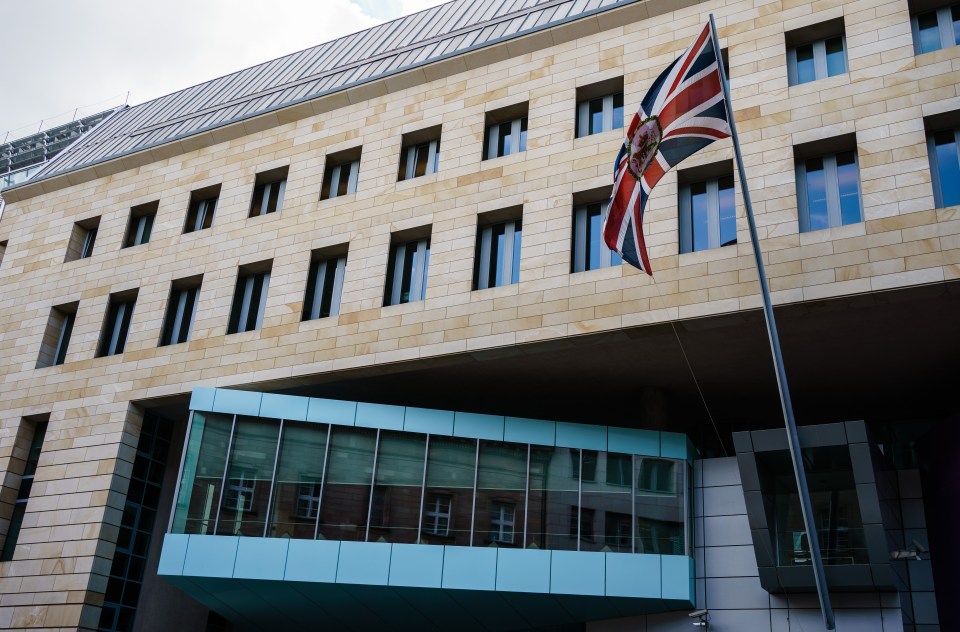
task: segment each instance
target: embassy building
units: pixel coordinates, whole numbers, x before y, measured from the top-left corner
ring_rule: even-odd
[[[690,44],[712,12],[716,21],[793,396],[821,554],[839,631],[928,632],[953,629],[952,597],[960,594],[958,373],[960,305],[960,6],[931,0],[458,0],[110,114],[26,179],[2,190],[6,205],[0,227],[0,627],[7,629],[156,630],[399,630],[661,632],[691,628],[769,632],[824,629],[784,426],[731,140],[718,141],[669,172],[651,194],[644,221],[653,280],[603,247],[600,232],[624,127],[655,78]]]

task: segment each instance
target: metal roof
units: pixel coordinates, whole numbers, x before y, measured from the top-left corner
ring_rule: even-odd
[[[636,1],[632,0],[456,0],[361,31],[134,106],[121,109],[62,152],[29,181],[34,182],[202,132],[471,50]]]

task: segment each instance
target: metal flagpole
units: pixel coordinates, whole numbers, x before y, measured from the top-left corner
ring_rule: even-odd
[[[826,583],[825,574],[809,492],[787,380],[781,352],[775,319],[765,273],[744,165],[730,99],[729,88],[723,63],[713,13],[710,17],[713,42],[719,64],[719,69],[727,114],[734,148],[755,262],[759,279],[765,317],[776,373],[778,386],[787,433],[787,438],[796,479],[817,590],[826,630],[835,630],[835,620]]]

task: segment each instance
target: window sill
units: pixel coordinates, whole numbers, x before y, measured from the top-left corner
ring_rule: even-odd
[[[318,209],[327,206],[332,206],[337,204],[353,202],[356,201],[356,192],[350,193],[344,195],[331,198],[320,199],[318,203]]]
[[[424,185],[435,183],[439,177],[439,173],[424,174],[425,175],[397,181],[395,189],[397,191],[403,191],[415,188]]]
[[[837,75],[800,84],[793,85],[788,87],[788,97],[799,97],[850,84],[851,80],[849,69],[847,72]]]
[[[625,128],[617,128],[612,130],[586,136],[574,138],[574,149],[595,145],[599,145],[604,143],[616,141],[618,144],[622,144],[626,133]]]

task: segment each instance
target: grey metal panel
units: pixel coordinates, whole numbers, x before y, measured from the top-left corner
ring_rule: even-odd
[[[743,489],[738,485],[703,488],[704,516],[720,516],[740,514],[746,514]]]
[[[602,9],[600,2],[549,0],[455,0],[445,4],[221,77],[120,111],[89,134],[81,137],[47,164],[31,182],[194,134],[209,128],[316,97],[354,83],[369,80],[486,44],[498,39],[518,36],[537,28],[543,28]],[[603,7],[621,6],[640,0],[605,0]]]

